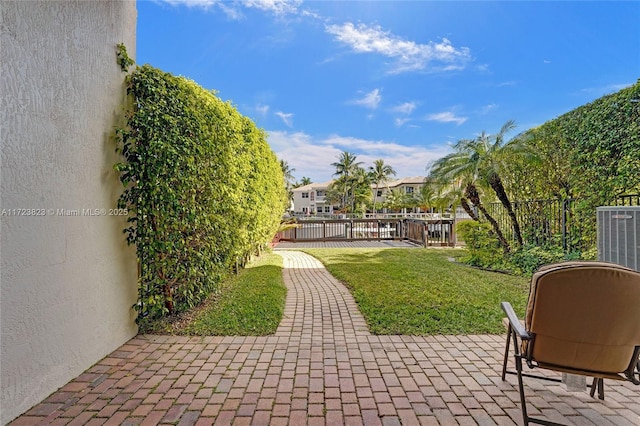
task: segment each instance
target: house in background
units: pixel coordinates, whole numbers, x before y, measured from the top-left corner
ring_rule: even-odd
[[[387,196],[391,191],[398,190],[408,196],[417,196],[420,192],[426,181],[426,177],[422,176],[418,176],[414,177],[408,177],[390,181],[388,183],[379,185],[377,191],[375,185],[372,185],[372,193],[374,193],[376,204],[380,206],[387,200]],[[383,211],[386,210],[381,207],[379,208]]]
[[[328,188],[333,182],[333,180],[323,183],[314,183],[296,188],[292,190],[293,196],[294,214],[299,215],[333,214],[334,210],[333,206],[325,200],[326,192]]]
[[[327,215],[334,214],[336,209],[325,199],[326,192],[328,188],[334,181],[333,180],[323,183],[314,183],[293,189],[293,211],[295,215]],[[377,190],[375,185],[371,185],[372,197],[374,197],[379,210],[386,212],[382,206],[387,199],[388,194],[393,190],[398,190],[409,196],[418,195],[425,184],[426,180],[425,176],[418,176],[414,177],[408,177],[390,181],[386,184],[381,184]],[[419,212],[420,208],[415,208],[416,212]]]

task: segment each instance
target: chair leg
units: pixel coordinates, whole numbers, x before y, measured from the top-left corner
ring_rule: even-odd
[[[604,380],[603,378],[599,378],[597,383],[598,391],[598,397],[600,400],[604,400]]]
[[[528,426],[529,422],[529,418],[527,414],[526,403],[523,384],[522,375],[522,360],[519,351],[517,343],[517,336],[515,336],[515,330],[513,334],[514,359],[516,368],[519,390],[521,403],[521,409],[523,417],[524,426]],[[503,381],[504,379],[504,370],[503,371]],[[512,332],[510,326],[509,332]],[[505,362],[505,368],[506,366],[506,360]]]
[[[600,378],[594,377],[593,382],[590,387],[591,387],[590,395],[591,397],[595,397],[596,388],[598,392],[598,397],[600,400],[604,400],[604,382],[603,378]]]
[[[508,327],[507,333],[506,344],[505,348],[503,365],[502,374],[502,381],[505,381],[507,367],[508,359],[509,348],[512,330],[510,324]]]
[[[531,423],[549,426],[563,426],[562,424],[538,418],[529,417],[527,412],[523,381],[523,373],[522,356],[518,347],[517,337],[514,330],[513,335],[513,339],[514,357],[518,382],[521,404],[521,408],[524,426],[527,426]]]

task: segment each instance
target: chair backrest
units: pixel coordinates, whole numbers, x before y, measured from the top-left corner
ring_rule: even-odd
[[[629,366],[636,346],[640,346],[640,273],[619,265],[601,262],[565,262],[542,267],[533,275],[525,320],[525,329],[534,334],[529,353],[536,362],[579,370],[614,374],[624,372]]]

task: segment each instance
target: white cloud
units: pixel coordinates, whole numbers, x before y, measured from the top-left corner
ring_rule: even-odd
[[[279,111],[275,112],[275,114],[282,119],[285,124],[289,127],[292,127],[293,123],[292,124],[293,113],[286,113]]]
[[[291,13],[296,13],[299,5],[302,3],[302,0],[243,0],[238,3],[240,3],[247,7],[253,7],[264,11],[268,11],[278,15],[286,14]]]
[[[431,121],[443,122],[445,123],[450,122],[454,122],[458,125],[463,124],[467,119],[467,117],[457,117],[454,113],[450,112],[443,112],[431,114],[426,117],[426,120]]]
[[[219,0],[161,0],[173,6],[180,5],[184,5],[188,7],[198,7],[206,9],[221,2]]]
[[[497,105],[494,103],[490,104],[488,104],[480,108],[480,114],[483,115],[487,114],[497,108]]]
[[[489,64],[480,64],[476,66],[476,70],[479,72],[483,73],[490,74],[492,73],[490,68]]]
[[[607,94],[619,91],[625,88],[630,87],[634,83],[624,83],[622,84],[610,84],[605,86],[585,88],[581,90],[581,92],[590,93],[603,94]]]
[[[353,25],[355,24],[348,22],[341,25],[326,25],[326,31],[338,41],[349,46],[355,53],[376,53],[394,59],[395,63],[391,73],[397,73],[420,70],[443,71],[462,69],[471,58],[469,49],[465,47],[455,48],[448,39],[444,38],[439,42],[430,42],[426,44],[421,44],[403,39],[384,30],[379,26],[368,26],[364,24]]]
[[[342,150],[353,151],[366,152],[377,158],[378,155],[394,151],[407,153],[411,153],[415,151],[415,147],[410,147],[398,144],[394,142],[376,141],[351,137],[347,137],[336,135],[331,135],[322,141],[322,143],[338,147]]]
[[[310,177],[314,182],[319,183],[328,181],[332,179],[332,175],[335,171],[331,164],[335,162],[341,150],[337,148],[320,144],[315,141],[311,136],[301,132],[268,131],[268,141],[272,149],[280,159],[286,160],[289,165],[295,169],[295,175],[298,180],[303,176]]]
[[[160,0],[172,5],[184,5],[188,7],[199,7],[204,9],[208,9],[212,6],[217,6],[230,18],[236,20],[243,17],[242,8],[253,8],[267,12],[273,13],[274,15],[281,16],[289,14],[297,14],[299,5],[302,4],[302,0],[238,0],[234,1],[218,0]]]
[[[416,107],[417,106],[415,102],[406,102],[404,103],[396,106],[392,108],[391,109],[392,112],[409,115],[410,114],[411,114]]]
[[[372,165],[375,160],[381,158],[397,170],[397,178],[413,176],[425,176],[427,165],[449,153],[451,148],[443,144],[436,147],[410,146],[401,145],[395,142],[366,140],[360,138],[331,135],[325,138],[317,138],[302,132],[268,131],[268,140],[271,147],[278,157],[287,161],[289,165],[295,169],[296,177],[308,176],[315,182],[325,182],[331,180],[336,170],[330,165],[337,161],[339,154],[343,151],[353,152],[365,167]]]
[[[357,99],[351,102],[351,103],[365,107],[371,109],[376,109],[381,101],[380,89],[374,89],[374,90],[366,94],[363,98]]]
[[[241,10],[236,6],[232,3],[227,4],[227,3],[220,1],[216,4],[227,16],[230,20],[241,20],[244,16]]]
[[[267,115],[270,107],[267,105],[258,104],[257,106],[256,104],[255,110],[263,117]]]
[[[396,118],[394,121],[395,126],[397,127],[401,127],[409,121],[411,120],[408,118]]]

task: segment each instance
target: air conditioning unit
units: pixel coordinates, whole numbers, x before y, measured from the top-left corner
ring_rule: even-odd
[[[610,207],[597,207],[597,238],[598,260],[615,263],[631,268],[635,270],[640,270],[640,206],[614,206]]]

